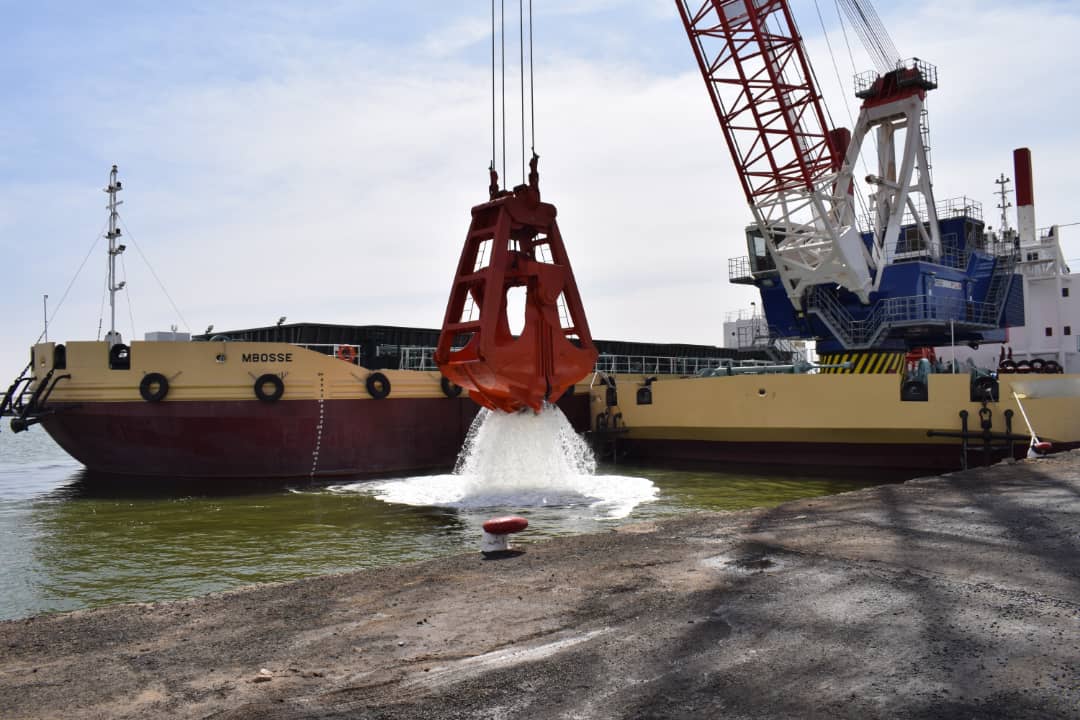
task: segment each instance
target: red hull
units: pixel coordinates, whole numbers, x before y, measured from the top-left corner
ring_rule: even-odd
[[[191,478],[277,478],[337,476],[417,471],[452,466],[479,407],[470,399],[424,398],[420,399],[344,400],[317,401],[283,401],[272,403],[245,401],[89,403],[43,418],[42,425],[61,447],[92,471],[115,474]],[[588,423],[587,396],[573,396],[558,403],[579,430]]]
[[[945,472],[962,469],[961,443],[951,444],[870,444],[848,443],[748,443],[664,440],[618,439],[618,452],[628,460],[649,463],[692,463],[707,464],[724,463],[745,466],[779,466],[824,469],[844,468],[906,472]],[[985,464],[982,444],[970,441],[967,456],[968,467]],[[1013,455],[1018,459],[1026,456],[1028,448],[1025,443],[1016,443]],[[1008,453],[1002,449],[995,449],[990,456],[991,464],[1004,459]],[[1073,449],[1077,444],[1054,445],[1054,451]]]

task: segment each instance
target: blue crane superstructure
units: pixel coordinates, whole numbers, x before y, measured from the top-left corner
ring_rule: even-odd
[[[997,236],[986,228],[980,204],[965,198],[938,202],[933,195],[925,102],[927,94],[938,87],[937,67],[917,58],[901,60],[868,0],[843,0],[842,4],[875,62],[876,69],[856,76],[855,91],[862,104],[853,130],[832,127],[787,0],[675,0],[755,220],[747,230],[748,255],[729,262],[729,280],[758,287],[770,333],[779,338],[816,340],[819,353],[908,350],[918,347],[1003,341],[1006,328],[1024,325],[1023,288],[1017,271],[1018,245],[1012,236]],[[855,168],[872,166],[861,179],[870,190],[864,202],[856,193]],[[863,145],[873,145],[873,161],[863,165]]]

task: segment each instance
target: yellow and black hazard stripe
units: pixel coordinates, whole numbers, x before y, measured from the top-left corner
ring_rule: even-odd
[[[903,369],[905,354],[901,352],[851,352],[847,353],[833,353],[822,355],[819,360],[821,365],[839,365],[850,362],[850,368],[825,368],[821,372],[828,374],[881,374],[898,373]]]

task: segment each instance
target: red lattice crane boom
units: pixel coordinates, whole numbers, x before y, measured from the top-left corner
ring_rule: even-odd
[[[801,308],[803,294],[811,285],[836,283],[856,293],[866,303],[873,287],[877,261],[866,249],[854,224],[848,189],[837,190],[837,175],[844,161],[846,131],[831,131],[787,0],[675,0],[679,10],[749,204],[792,303]]]
[[[809,67],[786,0],[708,0],[704,3],[681,0],[678,5],[708,88],[749,203],[788,190],[812,190],[819,179],[834,169],[834,158],[819,97],[812,82]]]

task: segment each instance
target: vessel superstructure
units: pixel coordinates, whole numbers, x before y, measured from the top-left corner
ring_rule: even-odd
[[[757,287],[763,312],[729,324],[730,331],[767,343],[813,341],[826,365],[802,376],[794,363],[782,375],[767,368],[708,372],[697,378],[605,377],[606,397],[593,396],[594,431],[611,452],[669,461],[701,460],[940,469],[1076,445],[1080,438],[1078,377],[1062,374],[1066,359],[1022,365],[1005,356],[989,365],[942,373],[933,346],[1002,342],[1010,330],[1025,327],[1025,294],[1047,278],[1038,276],[1030,193],[1030,154],[1019,150],[1027,176],[1018,196],[1020,233],[988,233],[979,205],[965,198],[938,202],[933,192],[925,99],[938,85],[937,67],[919,58],[902,59],[866,0],[845,4],[877,69],[856,76],[855,91],[862,104],[853,131],[831,126],[788,0],[676,0],[676,4],[753,218],[746,234],[748,254],[729,263],[730,281]],[[855,169],[870,138],[876,147],[863,183],[871,189],[862,208]],[[1057,296],[1040,299],[1041,313],[1057,306]],[[1056,290],[1067,292],[1058,272]]]
[[[1001,219],[995,235],[1014,248],[1016,266],[1026,307],[1025,321],[1006,330],[1003,337],[981,345],[954,343],[936,349],[938,356],[965,366],[976,365],[996,367],[1004,373],[1018,372],[1025,373],[1059,369],[1068,374],[1080,373],[1080,304],[1078,279],[1069,267],[1062,249],[1063,227],[1056,225],[1040,228],[1036,225],[1034,184],[1031,153],[1026,147],[1014,151],[1013,179],[1002,173],[997,180]],[[1016,207],[1016,225],[1011,224],[1009,209]],[[1015,183],[1015,196],[1010,191],[1011,183]]]

